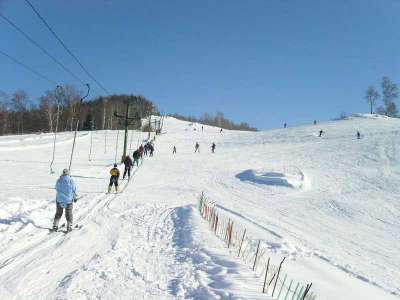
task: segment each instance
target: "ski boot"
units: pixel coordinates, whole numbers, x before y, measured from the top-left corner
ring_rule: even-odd
[[[55,232],[59,231],[58,230],[59,219],[55,219],[53,223],[53,226],[51,231]]]
[[[67,226],[67,232],[71,232],[72,230],[72,223],[68,223]]]
[[[113,186],[109,186],[108,189],[108,193],[111,193],[111,187]]]
[[[118,193],[118,186],[115,187],[116,193]]]

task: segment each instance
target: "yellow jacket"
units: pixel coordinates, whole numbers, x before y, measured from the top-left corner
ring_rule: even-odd
[[[113,176],[115,176],[119,177],[120,176],[120,172],[119,172],[118,168],[112,168],[110,171],[110,175]]]

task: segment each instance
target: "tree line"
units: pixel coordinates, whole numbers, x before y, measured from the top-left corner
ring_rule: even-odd
[[[151,114],[158,114],[157,108],[151,101],[140,95],[113,95],[105,97],[100,96],[89,101],[84,101],[81,106],[79,103],[83,93],[71,85],[66,85],[53,90],[49,90],[37,99],[30,98],[26,92],[22,90],[18,90],[10,95],[0,91],[0,134],[20,134],[36,132],[52,132],[56,129],[57,115],[58,113],[58,131],[73,131],[79,118],[79,130],[113,129],[123,129],[123,120],[116,118],[115,113],[121,114],[125,114],[127,102],[129,105],[129,116],[138,119],[130,126],[130,130],[140,128],[141,124],[140,119],[146,117]]]
[[[397,106],[395,102],[399,94],[399,90],[397,84],[391,81],[389,77],[383,76],[381,83],[381,94],[376,90],[374,86],[369,86],[366,92],[365,98],[369,106],[371,115],[375,112],[379,114],[385,115],[391,117],[398,117],[398,111]],[[381,105],[380,104],[377,108],[378,100],[382,100]]]
[[[188,121],[194,123],[198,123],[206,125],[215,126],[221,128],[232,130],[253,131],[257,131],[257,129],[250,126],[245,122],[240,122],[242,123],[237,124],[230,120],[226,118],[222,112],[217,112],[215,116],[211,115],[212,114],[205,113],[199,118],[191,116],[185,116],[178,114],[171,114],[170,116],[174,117],[181,120]]]

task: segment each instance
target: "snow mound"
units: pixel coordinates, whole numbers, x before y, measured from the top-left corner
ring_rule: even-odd
[[[242,181],[247,182],[266,185],[270,186],[290,188],[291,189],[301,189],[305,188],[305,181],[304,174],[299,170],[294,169],[276,170],[272,170],[260,169],[258,170],[248,169],[236,175],[236,179],[237,178]]]

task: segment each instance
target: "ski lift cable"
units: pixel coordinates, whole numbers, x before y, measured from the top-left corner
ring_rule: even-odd
[[[25,0],[25,1],[31,8],[38,17],[43,23],[45,26],[52,34],[62,46],[68,53],[79,65],[82,69],[87,75],[89,77],[107,94],[109,95],[110,94],[106,88],[95,78],[81,62],[77,57],[66,45],[63,41],[56,33],[44,18],[33,5],[29,0]]]
[[[1,13],[0,12],[0,17],[2,18],[21,34],[29,41],[33,44],[38,48],[65,71],[73,77],[83,85],[85,85],[85,82],[81,79],[56,58],[37,42],[32,38],[24,31],[8,18]]]
[[[1,50],[0,49],[0,54],[8,58],[15,63],[21,66],[37,76],[56,86],[59,85],[55,81],[51,79],[29,66],[8,54]]]

